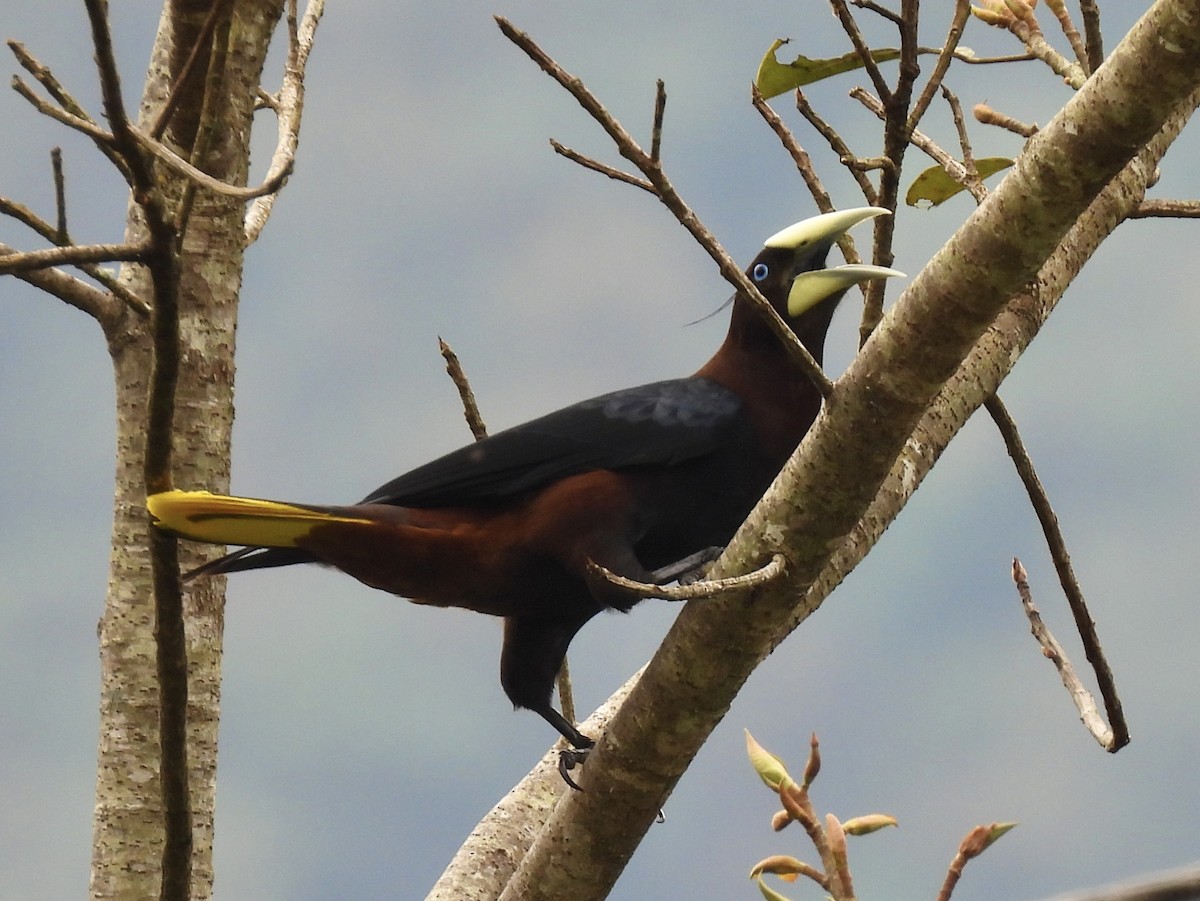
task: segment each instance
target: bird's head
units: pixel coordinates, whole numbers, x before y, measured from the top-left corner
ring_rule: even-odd
[[[838,300],[850,287],[863,281],[904,275],[896,270],[872,265],[848,265],[826,268],[827,255],[840,236],[860,222],[883,215],[889,215],[890,211],[877,207],[866,207],[831,212],[800,221],[774,234],[764,242],[764,247],[745,272],[785,320],[794,323],[805,314],[821,306],[826,327]]]

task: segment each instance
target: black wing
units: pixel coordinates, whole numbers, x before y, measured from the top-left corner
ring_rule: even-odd
[[[500,501],[574,474],[597,469],[625,469],[653,465],[670,465],[712,453],[743,419],[742,403],[735,393],[708,379],[695,377],[659,382],[606,394],[571,406],[491,436],[446,455],[390,481],[367,496],[361,503],[381,503],[428,508]]]

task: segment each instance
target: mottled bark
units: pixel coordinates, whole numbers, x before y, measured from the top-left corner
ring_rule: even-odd
[[[110,581],[100,632],[101,678],[99,751],[91,890],[93,898],[148,898],[160,895],[163,817],[159,779],[159,705],[143,465],[152,346],[149,323],[128,313],[103,324],[114,365],[117,402],[117,453]],[[181,363],[175,408],[174,476],[180,485],[227,488],[232,399],[234,333],[242,267],[244,203],[192,188],[159,164],[155,167],[166,218],[184,227],[176,249]],[[232,184],[246,184],[253,107],[266,50],[282,10],[282,0],[236,0],[220,14],[213,38],[202,47],[194,76],[178,91],[177,104],[163,141],[208,174]],[[188,746],[193,834],[191,895],[197,899],[212,895],[212,849],[224,588],[218,579],[188,592],[185,605],[189,681]],[[144,129],[157,118],[212,6],[207,2],[171,2],[164,8],[137,119]],[[153,304],[153,289],[144,269],[126,265],[122,281]],[[132,204],[126,240],[143,239],[146,223]]]

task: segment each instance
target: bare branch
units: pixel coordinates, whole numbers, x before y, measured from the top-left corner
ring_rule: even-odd
[[[831,197],[816,172],[809,155],[801,146],[779,116],[770,106],[756,85],[751,85],[752,104],[776,135],[791,157],[816,203],[818,209],[823,213],[829,212],[834,209]]]
[[[959,139],[963,165],[971,178],[978,180],[978,173],[975,163],[969,135],[967,131],[963,109],[956,95],[943,85],[942,93],[951,109],[953,122]]]
[[[68,231],[65,194],[65,181],[62,158],[62,152],[60,147],[54,147],[51,151],[51,160],[56,202],[56,222],[54,242],[60,245],[64,245],[70,243]]]
[[[1171,217],[1178,218],[1200,218],[1200,200],[1146,200],[1141,203],[1138,208],[1127,217],[1131,219],[1144,218]]]
[[[227,6],[226,0],[218,0],[212,3],[186,59],[176,75],[175,79],[169,90],[167,98],[148,132],[149,136],[156,141],[160,140],[181,99],[184,86],[194,71],[201,51],[212,36],[218,19]]]
[[[1033,601],[1026,571],[1019,559],[1013,557],[1012,576],[1031,627],[1031,631],[1042,650],[1044,656],[1054,664],[1078,711],[1083,724],[1104,749],[1111,752],[1119,749],[1112,729],[1104,722],[1092,696],[1080,680],[1064,649],[1047,627]]]
[[[278,134],[277,145],[263,183],[269,184],[278,179],[280,185],[293,168],[298,145],[304,104],[306,66],[314,43],[316,31],[324,10],[324,0],[308,0],[302,22],[296,23],[296,0],[289,0],[288,9],[289,49],[284,78],[278,95],[272,105],[278,116]],[[245,240],[248,245],[257,239],[270,215],[277,192],[272,190],[256,198],[247,210],[245,218]]]
[[[190,179],[199,185],[224,196],[242,200],[248,200],[277,192],[291,172],[291,161],[288,161],[287,168],[269,175],[265,181],[256,187],[242,187],[231,185],[209,175],[185,160],[165,145],[130,124],[127,128],[128,134],[140,145],[180,174]]]
[[[1104,61],[1103,38],[1100,22],[1100,13],[1096,0],[1080,0],[1080,8],[1083,21],[1090,72],[1095,72]]]
[[[956,0],[954,12],[943,47],[939,53],[933,72],[908,116],[907,127],[910,132],[915,128],[927,110],[938,88],[942,86],[945,75],[954,56],[970,11],[970,0]]]
[[[660,162],[646,153],[578,78],[565,70],[525,33],[518,30],[505,18],[496,15],[496,20],[503,33],[558,83],[565,88],[614,141],[620,153],[640,170],[654,189],[655,194],[706,251],[717,264],[722,275],[742,297],[755,306],[805,375],[825,398],[832,390],[832,383],[779,315],[681,197],[665,174]]]
[[[826,141],[833,152],[841,159],[852,159],[856,157],[839,133],[815,111],[801,90],[796,90],[796,105],[798,111]],[[862,171],[851,168],[851,172],[859,186],[868,205],[878,205],[879,199],[878,192]]]
[[[459,393],[467,423],[475,439],[480,440],[487,436],[487,429],[481,415],[472,389],[458,357],[449,344],[438,336],[439,350],[445,361],[448,374]]]
[[[656,163],[660,163],[662,132],[666,101],[665,82],[660,78],[656,83],[656,98],[653,121],[650,158]]]
[[[891,96],[891,91],[885,80],[879,67],[871,53],[870,49],[845,1],[847,0],[831,0],[831,5],[845,32],[850,39],[863,64],[864,69],[878,94],[886,99]],[[903,30],[904,21],[902,17],[898,22]]]
[[[613,179],[647,191],[658,196],[654,186],[649,182],[589,157],[583,155],[551,138],[550,143],[555,152],[583,167],[599,173]]]
[[[685,601],[697,599],[707,599],[732,590],[757,587],[781,576],[787,566],[782,555],[776,555],[764,566],[746,574],[722,579],[698,581],[688,585],[666,586],[640,582],[620,576],[594,561],[589,562],[588,569],[612,584],[644,598],[655,598],[673,601]]]
[[[1093,69],[1090,64],[1089,55],[1082,38],[1074,23],[1066,6],[1064,0],[1046,0],[1046,5],[1056,17],[1064,34],[1070,45],[1082,70],[1089,75]]]
[[[95,245],[75,245],[42,250],[10,253],[0,259],[0,274],[21,272],[67,264],[75,264],[120,261],[143,262],[151,249],[148,244],[100,244]]]
[[[1111,733],[1106,728],[1103,736],[1093,729],[1093,734],[1106,750],[1115,752],[1129,743],[1129,734],[1112,672],[1107,662],[1081,589],[1073,571],[1065,542],[1049,500],[1020,437],[1015,422],[998,395],[994,395],[984,404],[1000,431],[1009,454],[1025,487],[1046,539],[1063,591],[1066,596],[1089,661],[1093,668],[1112,727]],[[1080,703],[1074,687],[1068,683],[1068,688]],[[1016,569],[1019,564],[1014,564],[1014,578],[1016,582]],[[1068,677],[1060,666],[1065,682]]]
[[[18,76],[14,76],[12,82],[13,89],[35,107],[37,111],[89,137],[99,145],[106,146],[111,150],[114,143],[113,135],[100,127],[89,119],[81,117],[53,105],[42,99]]]
[[[38,288],[89,315],[103,325],[113,320],[118,309],[110,295],[79,279],[54,267],[12,272],[14,276]],[[19,252],[14,249],[0,243],[0,265],[6,258]]]
[[[1026,138],[1032,137],[1039,129],[1036,124],[1023,123],[1008,115],[995,110],[983,102],[974,105],[973,114],[977,121],[986,125],[991,125],[1005,129]]]
[[[949,176],[967,189],[979,203],[987,196],[987,188],[977,179],[972,181],[965,166],[918,129],[914,129],[910,137],[911,143],[940,165]],[[851,91],[851,96],[858,100],[871,112],[882,118],[885,114],[879,99],[864,90],[856,89]]]
[[[99,283],[119,300],[140,316],[148,316],[150,312],[149,305],[123,285],[114,274],[93,263],[71,262]],[[0,197],[0,214],[9,215],[26,225],[47,240],[57,244],[58,240],[57,229],[20,203]],[[65,287],[61,284],[58,290],[48,291],[53,295],[83,309],[80,304],[67,299],[61,292]],[[63,277],[89,290],[94,290],[89,286],[64,273],[60,273]],[[78,293],[78,289],[70,288],[67,293]],[[7,248],[6,253],[16,253],[15,249]],[[24,280],[34,283],[33,279],[27,278]],[[68,243],[60,246],[73,246]]]
[[[960,50],[955,50],[953,56],[956,61],[970,65],[987,65],[1004,64],[1037,60],[1036,56],[1029,52],[986,57],[982,57]],[[920,53],[929,55],[941,53],[941,48],[921,47]]]
[[[899,25],[902,23],[901,17],[891,10],[871,0],[849,0],[854,6],[871,11],[894,24]]]

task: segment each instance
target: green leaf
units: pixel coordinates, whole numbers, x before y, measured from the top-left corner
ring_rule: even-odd
[[[905,201],[908,206],[919,206],[924,201],[931,207],[939,205],[965,188],[949,176],[941,166],[934,166],[920,173],[913,182],[906,195]],[[1013,165],[1013,160],[1008,158],[987,158],[974,161],[980,178],[984,179]]]
[[[802,55],[786,65],[776,59],[776,51],[786,43],[787,39],[776,39],[761,61],[755,80],[756,85],[764,98],[771,98],[795,89],[864,66],[857,52],[848,53],[840,57],[828,59],[811,59]],[[887,48],[870,52],[875,62],[883,62],[899,58],[899,50]]]

